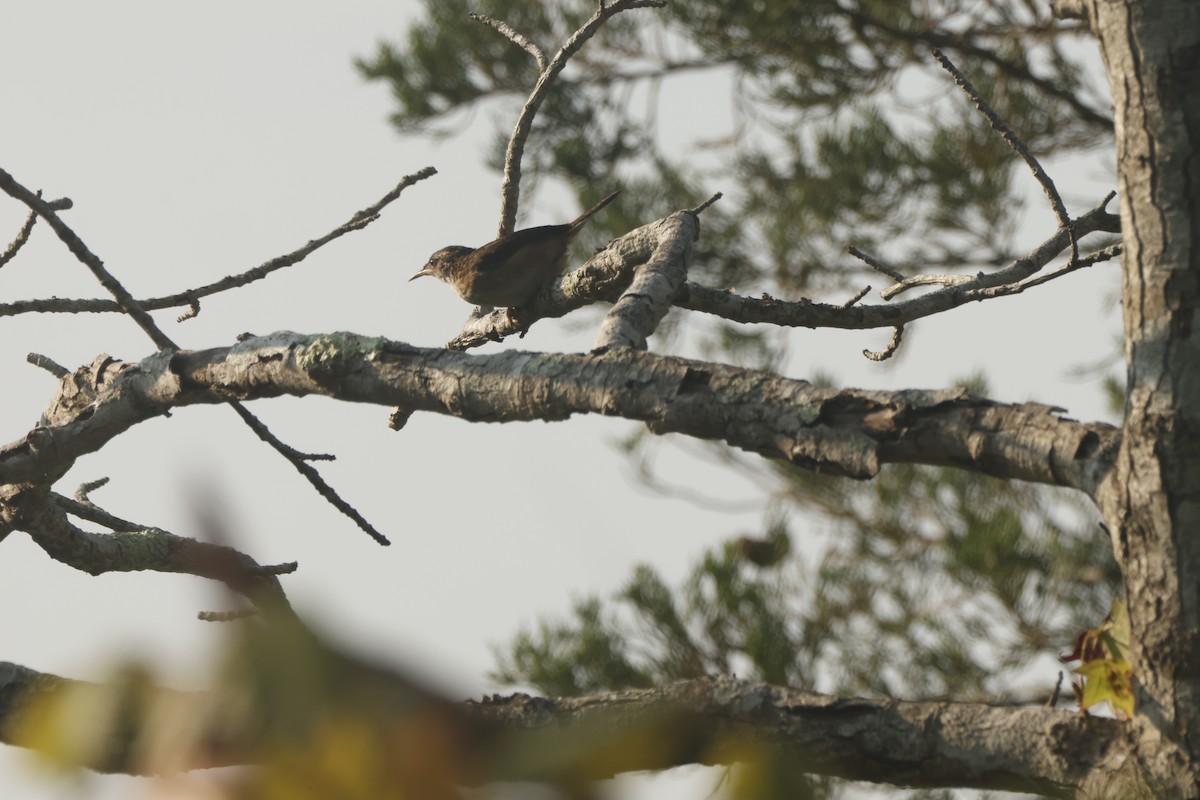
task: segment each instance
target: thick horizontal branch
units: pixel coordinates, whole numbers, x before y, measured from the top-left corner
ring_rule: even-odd
[[[135,365],[102,357],[66,377],[40,424],[23,439],[0,448],[0,484],[42,480],[66,470],[74,458],[96,450],[134,424],[164,414],[176,406],[310,394],[456,416],[471,421],[563,420],[583,412],[643,421],[656,434],[674,433],[714,440],[814,470],[857,478],[871,478],[885,462],[955,466],[1002,477],[1091,490],[1110,467],[1120,432],[1106,423],[1083,424],[1060,416],[1058,409],[1036,404],[1002,404],[968,396],[961,390],[872,391],[826,388],[765,372],[623,349],[586,355],[509,352],[479,356],[455,351],[417,348],[401,343],[349,333],[309,335],[282,332],[217,349],[158,353]]]
[[[841,698],[723,677],[712,677],[660,687],[573,698],[548,699],[519,695],[492,698],[472,708],[472,712],[519,740],[507,742],[511,750],[562,756],[578,750],[578,778],[602,780],[620,772],[661,769],[690,763],[717,764],[774,758],[800,772],[909,787],[954,787],[1029,792],[1066,798],[1123,744],[1121,724],[1044,707],[1020,708],[968,703],[933,703]],[[603,758],[563,743],[577,738],[594,743],[640,741],[642,736],[656,746],[607,748]],[[511,759],[505,779],[535,779],[546,764]]]
[[[286,688],[295,685],[277,670],[304,673],[293,658],[249,661],[278,690],[252,699],[268,717],[274,704],[296,703],[310,710],[313,723],[329,717],[386,731],[401,729],[408,714],[446,734],[451,761],[428,764],[429,776],[461,785],[514,780],[547,782],[577,787],[624,772],[662,769],[689,764],[726,764],[772,760],[800,772],[912,787],[956,787],[1019,791],[1066,797],[1118,761],[1128,746],[1121,723],[1053,709],[839,698],[723,677],[706,678],[659,687],[572,698],[498,697],[454,706],[427,696],[407,678],[313,649],[287,648],[294,658],[316,658],[329,665],[335,683],[304,686],[310,695],[288,698]],[[171,755],[176,768],[247,763],[273,751],[271,735],[304,740],[304,730],[243,727],[258,716],[222,707],[222,698],[250,699],[237,691],[181,693],[142,684],[134,687],[76,682],[0,661],[0,741],[24,746],[22,714],[71,692],[86,691],[129,704],[118,729],[87,765],[114,773],[155,771],[138,755],[152,734],[154,698],[167,693],[177,712],[191,713],[189,752]],[[376,701],[341,692],[350,683],[371,686]],[[401,747],[413,737],[379,737],[391,747]],[[389,758],[405,761],[413,756],[391,751]],[[324,717],[316,710],[330,704]]]

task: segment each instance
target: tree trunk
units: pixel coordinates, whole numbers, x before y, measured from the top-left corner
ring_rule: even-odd
[[[1128,382],[1123,440],[1117,465],[1097,495],[1123,572],[1130,613],[1137,716],[1130,728],[1140,760],[1129,771],[1142,773],[1136,789],[1162,797],[1200,797],[1200,536],[1200,367],[1194,323],[1200,292],[1200,254],[1196,241],[1200,217],[1200,4],[1189,0],[1150,0],[1141,3],[1093,0],[1090,14],[1110,79],[1114,105],[1123,239],[1123,306]]]

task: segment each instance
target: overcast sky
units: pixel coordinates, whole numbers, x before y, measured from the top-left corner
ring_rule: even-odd
[[[405,282],[433,250],[450,243],[482,244],[496,228],[499,179],[481,165],[495,110],[472,116],[465,134],[436,144],[399,137],[385,121],[393,109],[384,86],[364,84],[351,64],[383,38],[396,39],[417,9],[415,0],[338,4],[273,0],[254,3],[10,3],[0,35],[0,165],[27,186],[76,203],[64,217],[137,297],[175,291],[247,269],[329,231],[386,192],[404,175],[433,164],[440,175],[410,189],[370,228],[339,240],[299,265],[235,293],[207,299],[199,318],[177,325],[174,311],[155,315],[168,334],[186,348],[226,346],[241,332],[352,330],[427,346],[438,346],[455,333],[469,308],[438,282]],[[304,615],[341,643],[421,671],[460,697],[491,691],[489,649],[541,615],[566,612],[573,598],[619,588],[636,562],[649,561],[673,581],[682,577],[704,547],[759,526],[756,489],[739,474],[697,460],[694,449],[667,448],[659,462],[663,479],[714,498],[744,502],[741,513],[719,513],[639,490],[613,441],[635,430],[630,422],[579,418],[556,424],[477,425],[421,413],[399,434],[386,428],[387,409],[308,398],[253,403],[252,409],[295,448],[339,455],[321,473],[394,541],[382,549],[319,498],[282,458],[259,443],[225,407],[188,408],[137,427],[79,463],[56,487],[68,495],[83,481],[111,478],[92,498],[113,513],[186,536],[196,534],[191,507],[201,497],[218,498],[239,547],[263,563],[299,560],[300,570],[283,584]],[[1117,284],[1115,266],[1076,276],[1022,296],[965,308],[910,327],[903,358],[889,366],[866,361],[859,353],[884,346],[889,332],[795,331],[789,375],[806,378],[819,369],[855,386],[940,388],[982,367],[1000,400],[1044,400],[1087,420],[1104,414],[1093,384],[1070,378],[1070,369],[1113,355],[1121,326],[1109,301]],[[219,630],[195,619],[196,611],[226,607],[227,597],[200,579],[142,574],[89,577],[50,560],[20,533],[4,541],[0,566],[0,658],[64,676],[101,679],[126,658],[149,662],[180,685],[198,682]],[[25,353],[36,350],[73,369],[102,352],[133,361],[154,349],[135,324],[116,315],[0,317],[0,440],[18,439],[34,424],[54,389],[52,376],[25,363]],[[0,302],[39,297],[97,297],[105,295],[43,225],[28,247],[0,273]],[[23,797],[129,796],[126,784],[43,782],[23,753],[0,747],[0,793]],[[711,139],[728,118],[701,78],[666,84],[675,136]],[[573,320],[539,322],[529,336],[484,349],[585,351],[595,332]],[[1098,200],[1102,166],[1079,162],[1051,169],[1076,213]],[[560,186],[526,200],[526,224],[556,223],[575,215]],[[0,195],[0,244],[15,236],[26,210]],[[1021,242],[1038,242],[1055,228],[1050,212],[1035,204]]]

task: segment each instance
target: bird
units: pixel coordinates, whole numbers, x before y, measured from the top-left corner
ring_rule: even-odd
[[[512,309],[527,304],[542,286],[563,271],[569,245],[589,219],[617,197],[619,190],[610,194],[570,223],[529,228],[507,234],[477,248],[456,245],[445,247],[433,253],[423,268],[408,280],[430,275],[449,284],[460,297],[476,305],[488,307],[506,307]]]

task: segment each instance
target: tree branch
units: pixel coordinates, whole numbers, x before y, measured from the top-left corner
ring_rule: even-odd
[[[1057,797],[1072,797],[1074,788],[1124,744],[1122,726],[1115,721],[1087,717],[1045,707],[1019,708],[975,704],[904,702],[835,697],[723,677],[710,677],[659,687],[572,698],[496,697],[468,709],[518,740],[507,744],[517,752],[549,750],[560,757],[577,754],[579,778],[595,780],[634,770],[656,770],[690,763],[719,764],[773,757],[801,772],[911,787],[955,787],[1030,792]],[[563,745],[562,740],[623,741],[647,732],[655,747],[607,748],[605,760]],[[516,759],[506,779],[532,779],[537,773]],[[567,765],[555,764],[556,770],[569,771]]]
[[[1103,423],[1083,424],[1060,416],[1060,410],[1037,404],[1002,404],[967,396],[962,390],[893,392],[830,389],[760,371],[623,349],[588,355],[509,352],[480,356],[343,333],[312,336],[283,332],[212,350],[154,354],[136,365],[103,358],[65,378],[39,426],[22,439],[0,449],[0,483],[39,481],[66,471],[76,457],[96,450],[128,428],[178,406],[319,393],[341,400],[447,414],[474,421],[563,420],[577,413],[595,413],[643,421],[654,434],[674,432],[715,441],[814,470],[857,478],[872,478],[883,463],[914,463],[953,466],[995,475],[1091,491],[1110,468],[1120,431]],[[79,388],[98,375],[88,392]]]
[[[676,301],[677,306],[720,316],[731,321],[745,323],[767,323],[790,327],[861,329],[898,326],[970,303],[1020,293],[1026,289],[1044,283],[1042,279],[1028,280],[1071,244],[1066,230],[1061,229],[1041,244],[1007,266],[994,272],[957,276],[943,288],[903,302],[845,307],[839,304],[818,303],[805,299],[789,301],[767,296],[753,298],[688,282],[685,294]],[[1119,218],[1104,211],[1111,196],[1095,208],[1071,222],[1077,240],[1094,231],[1119,232]],[[931,284],[931,276],[914,276],[882,291],[881,296],[892,297],[909,288]],[[1111,258],[1115,253],[1107,249],[1081,259],[1072,268],[1055,271],[1054,277]]]
[[[449,748],[463,760],[426,765],[432,776],[463,785],[518,780],[577,786],[626,772],[695,764],[725,764],[774,760],[800,772],[922,788],[955,787],[1029,792],[1058,797],[1074,797],[1074,790],[1109,769],[1130,749],[1121,723],[1043,707],[1012,708],[975,704],[904,702],[835,697],[722,677],[710,677],[659,687],[572,698],[499,697],[444,708],[440,718],[462,717],[462,723],[445,726]],[[143,685],[138,692],[144,699],[123,715],[120,733],[89,767],[106,771],[136,771],[147,766],[134,758],[153,725],[151,696],[169,694],[176,710],[208,709],[190,729],[191,744],[201,744],[177,768],[244,763],[255,754],[273,751],[260,740],[264,731],[236,727],[220,704],[223,694],[173,692]],[[128,701],[129,688],[66,679],[0,661],[0,741],[27,746],[21,735],[22,716],[33,703],[50,702],[80,687]],[[294,699],[307,709],[334,700],[344,722],[354,719],[395,731],[413,708],[386,704],[374,710],[347,707],[333,695]],[[410,680],[375,669],[368,676],[403,697],[415,695]],[[341,661],[342,680],[365,673]],[[283,667],[303,674],[304,665],[267,664],[274,672]],[[285,690],[276,692],[275,702],[287,701]],[[391,748],[409,740],[392,737]],[[303,738],[303,732],[292,729],[286,735]]]
[[[372,205],[357,212],[346,222],[324,235],[310,241],[296,250],[273,258],[256,267],[211,283],[163,296],[136,301],[139,306],[148,311],[187,306],[196,309],[201,298],[244,286],[263,278],[275,271],[297,264],[319,248],[348,233],[362,229],[377,219],[384,208],[398,198],[406,188],[437,173],[433,167],[427,167],[401,179],[399,183]],[[118,302],[102,299],[46,298],[0,304],[0,317],[28,313],[109,313],[124,311]]]
[[[45,221],[77,259],[91,271],[101,286],[113,296],[122,311],[135,321],[160,349],[175,349],[176,345],[159,328],[147,311],[117,279],[107,269],[102,262],[58,215],[54,205],[42,199],[39,193],[30,191],[4,170],[0,168],[0,190],[21,201]]]
[[[952,281],[941,280],[942,288],[907,301],[874,305],[817,303],[807,299],[789,301],[768,296],[750,297],[688,281],[673,301],[676,306],[743,323],[766,323],[788,327],[859,329],[895,327],[970,303],[1021,293],[1051,279],[1111,258],[1118,252],[1107,248],[1043,277],[1030,279],[1070,245],[1070,236],[1062,229],[1003,269],[972,275],[954,275]],[[601,300],[616,302],[638,268],[657,254],[670,252],[668,237],[676,230],[668,217],[629,232],[616,239],[582,265],[551,284],[522,309],[518,320],[501,310],[470,319],[446,346],[451,349],[468,349],[524,332],[539,319],[557,318]],[[1112,195],[1071,223],[1077,240],[1096,232],[1119,232],[1119,217],[1104,210]],[[886,299],[912,288],[932,284],[937,278],[920,274],[885,289],[879,293]]]
[[[679,212],[656,224],[658,245],[647,261],[637,268],[632,280],[603,320],[593,346],[595,350],[617,347],[630,347],[641,350],[646,349],[647,340],[670,309],[673,301],[685,284],[691,255],[691,244],[699,235],[699,218],[695,213]]]
[[[0,507],[6,527],[23,531],[53,559],[91,575],[148,570],[167,573],[188,574],[219,581],[258,606],[265,604],[285,613],[292,613],[276,575],[294,570],[293,564],[282,568],[264,567],[248,556],[232,548],[175,535],[159,528],[137,525],[109,514],[92,505],[35,487],[7,485],[0,488]],[[87,532],[70,522],[68,514],[108,527],[112,533]]]
[[[515,226],[520,187],[522,157],[536,114],[554,81],[572,56],[597,32],[607,19],[621,12],[638,8],[666,6],[665,0],[615,0],[608,4],[601,2],[597,10],[561,47],[541,73],[522,109],[509,141],[505,156],[501,217],[497,236],[503,236],[512,232]],[[497,27],[497,21],[489,20],[488,24]]]

